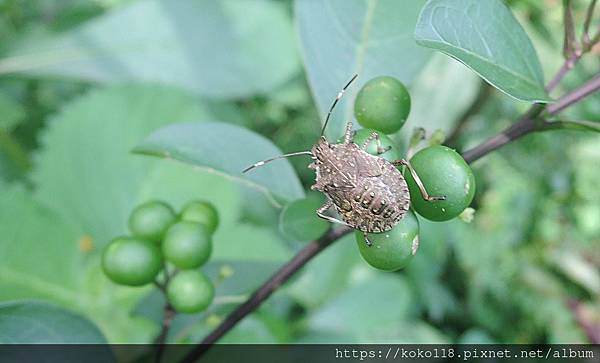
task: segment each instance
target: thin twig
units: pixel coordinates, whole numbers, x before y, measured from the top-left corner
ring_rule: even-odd
[[[591,0],[591,1],[586,12],[586,16],[584,22],[582,36],[582,44],[586,44],[590,42],[589,29],[590,24],[593,17],[593,14],[597,0]]]
[[[566,60],[570,60],[574,54],[578,53],[577,49],[580,48],[576,41],[574,21],[571,6],[571,0],[563,0],[563,7],[564,29],[563,54]]]
[[[191,351],[186,356],[181,362],[184,363],[190,363],[195,361],[200,357],[219,339],[237,324],[243,318],[255,310],[278,288],[309,261],[335,241],[352,231],[351,229],[344,227],[339,229],[331,230],[319,239],[311,242],[298,253],[266,282],[254,292],[249,299],[226,317],[217,328],[210,333],[207,337]]]
[[[169,330],[170,330],[171,323],[175,315],[175,312],[172,306],[168,303],[165,303],[164,309],[163,320],[161,326],[161,330],[154,342],[157,346],[157,350],[155,356],[155,362],[160,363],[162,355],[164,351],[165,344],[167,340]]]
[[[489,139],[483,143],[463,153],[463,158],[468,162],[472,162],[492,151],[529,133],[535,131],[541,131],[555,129],[557,127],[544,127],[548,125],[538,118],[544,110],[544,105],[536,104],[515,123],[497,135]],[[545,108],[545,114],[549,115],[553,115],[561,111],[600,89],[600,74],[593,78],[593,79],[562,97],[555,103]]]
[[[597,122],[585,120],[578,120],[556,119],[554,120],[548,120],[543,122],[542,128],[543,130],[564,129],[584,131],[591,131],[600,132],[600,122]]]
[[[598,74],[588,82],[562,97],[555,103],[547,106],[547,112],[550,114],[555,114],[559,112],[567,107],[589,95],[597,91],[600,87],[600,74]]]
[[[167,294],[167,287],[171,278],[178,272],[175,270],[170,274],[165,262],[163,262],[164,278],[164,282],[154,281],[154,285],[159,289],[167,301],[163,308],[163,319],[160,332],[153,343],[157,345],[157,350],[155,356],[155,362],[160,363],[162,355],[164,351],[164,346],[167,340],[172,321],[176,313],[174,309],[168,301]]]
[[[529,133],[535,129],[535,120],[542,111],[544,106],[540,105],[534,105],[522,116],[518,120],[518,121],[500,133],[477,146],[463,153],[462,155],[465,160],[470,163],[480,158],[490,152],[499,148],[504,145],[517,139],[524,135]]]

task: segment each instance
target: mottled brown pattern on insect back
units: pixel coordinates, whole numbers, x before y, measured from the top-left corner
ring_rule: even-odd
[[[333,110],[345,91],[358,75],[355,76],[342,88],[330,108],[321,131],[321,137],[311,150],[292,153],[278,156],[258,162],[245,169],[244,173],[278,159],[300,155],[311,155],[313,162],[308,167],[316,170],[316,182],[311,189],[323,192],[328,198],[327,202],[317,210],[317,215],[331,222],[343,224],[362,231],[367,245],[371,245],[368,234],[388,231],[394,227],[406,214],[410,206],[410,196],[406,181],[394,165],[403,165],[407,167],[425,200],[432,201],[446,199],[442,196],[429,196],[416,172],[405,159],[397,160],[392,163],[378,156],[372,155],[365,151],[372,141],[377,147],[377,155],[385,153],[388,149],[382,147],[378,133],[373,132],[361,146],[353,143],[352,121],[347,123],[343,143],[330,144],[323,135]],[[325,214],[332,206],[336,209],[342,220]]]
[[[395,166],[383,158],[371,155],[352,142],[348,135],[347,142],[339,144],[330,144],[323,138],[313,147],[312,151],[315,161],[308,166],[316,171],[316,183],[311,188],[325,193],[332,202],[336,210],[344,222],[350,226],[365,232],[384,232],[389,230],[401,220],[409,209],[410,203],[409,191],[405,179]]]

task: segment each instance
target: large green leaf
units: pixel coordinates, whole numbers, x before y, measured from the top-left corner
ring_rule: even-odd
[[[415,38],[419,44],[442,52],[457,59],[472,69],[492,85],[516,99],[534,102],[549,102],[550,100],[544,89],[542,69],[533,45],[525,32],[506,5],[500,0],[429,0],[421,12],[415,31]]]
[[[419,75],[411,89],[411,109],[409,117],[403,128],[407,130],[413,130],[417,127],[423,127],[427,132],[427,137],[436,130],[440,129],[447,133],[451,132],[459,116],[470,106],[477,94],[480,80],[475,74],[458,62],[441,54],[435,54]],[[410,137],[410,133],[406,133],[406,140]],[[460,92],[457,92],[457,85],[460,85]]]
[[[301,198],[305,195],[297,175],[287,160],[278,160],[266,166],[252,170],[242,175],[242,170],[258,161],[282,154],[280,150],[264,137],[246,129],[228,124],[211,122],[201,123],[184,123],[168,126],[153,133],[133,150],[138,153],[170,158],[211,170],[227,176],[232,179],[278,197],[284,200],[291,200]]]
[[[129,80],[155,81],[180,86],[193,91],[216,97],[243,97],[258,92],[267,92],[288,79],[298,71],[299,65],[292,25],[284,5],[275,1],[240,1],[182,0],[177,1],[159,0],[141,0],[118,8],[99,18],[94,19],[71,31],[48,39],[30,41],[12,52],[9,58],[0,61],[0,73],[17,71],[40,75],[56,75],[103,82],[121,82]]]
[[[0,300],[27,298],[31,297],[48,299],[74,305],[82,303],[77,292],[85,252],[79,249],[77,229],[64,222],[57,214],[35,202],[23,188],[16,186],[3,186],[3,191],[0,195],[0,286]]]
[[[350,334],[356,338],[356,342],[367,343],[373,343],[377,341],[376,335],[397,326],[410,317],[414,298],[410,289],[404,278],[398,275],[373,272],[369,276],[345,290],[334,299],[328,302],[320,309],[316,311],[309,317],[308,327],[312,329]]]
[[[328,135],[336,139],[341,135],[344,123],[352,119],[352,107],[354,95],[363,83],[376,76],[385,75],[394,76],[406,83],[410,83],[425,63],[430,53],[416,45],[412,37],[418,13],[424,1],[364,0],[351,1],[343,0],[326,1],[306,0],[296,0],[295,11],[301,42],[305,65],[313,95],[322,115],[324,115],[345,82],[355,73],[359,73],[359,78],[342,101],[329,126]]]
[[[99,344],[106,343],[105,338],[96,326],[85,318],[53,305],[46,303],[31,301],[0,303],[0,343],[5,344],[54,344],[58,343],[69,344]],[[110,353],[109,349],[104,353]]]
[[[225,225],[234,223],[239,205],[239,194],[235,186],[219,177],[199,172],[184,165],[146,158],[129,153],[132,147],[154,130],[169,123],[186,119],[200,119],[213,117],[206,107],[187,93],[164,87],[136,86],[123,85],[93,92],[67,105],[62,112],[49,122],[50,126],[42,137],[42,149],[37,155],[32,177],[36,186],[36,196],[93,239],[96,244],[102,246],[111,238],[127,232],[126,224],[129,214],[136,204],[152,198],[164,199],[178,207],[191,198],[207,199],[217,206]]]
[[[0,301],[19,299],[44,299],[83,313],[93,318],[112,341],[131,342],[143,342],[148,340],[150,330],[145,329],[143,322],[137,322],[129,316],[128,309],[143,291],[133,289],[117,288],[101,274],[98,258],[91,258],[94,247],[89,238],[75,225],[66,222],[61,216],[34,200],[28,191],[18,186],[3,186],[3,191],[0,195],[0,283]],[[86,266],[86,262],[91,262],[91,266]]]

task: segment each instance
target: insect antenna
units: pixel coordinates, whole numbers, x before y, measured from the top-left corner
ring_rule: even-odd
[[[304,155],[311,155],[313,154],[309,151],[303,151],[299,152],[296,152],[282,155],[263,160],[256,163],[248,167],[241,172],[245,173],[249,171],[254,168],[262,166],[272,161],[276,160],[293,156]]]
[[[330,118],[332,112],[334,108],[338,102],[342,97],[345,91],[352,83],[358,76],[358,74],[355,74],[342,89],[338,94],[331,106],[326,117],[326,119],[322,128],[320,136],[323,136],[325,130]]]

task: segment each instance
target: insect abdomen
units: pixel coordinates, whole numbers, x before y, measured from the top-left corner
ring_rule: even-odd
[[[338,211],[346,223],[362,231],[375,233],[388,231],[401,220],[409,209],[410,202],[407,185],[399,171],[390,165],[393,169],[390,170],[378,177],[362,179],[363,185],[358,185],[347,193],[347,201],[338,205]]]

